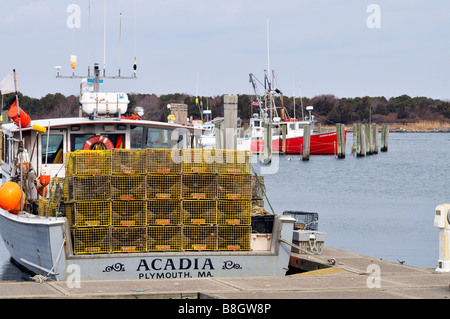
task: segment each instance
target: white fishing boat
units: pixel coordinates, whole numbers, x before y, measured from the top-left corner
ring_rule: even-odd
[[[128,104],[127,94],[99,92],[98,88],[102,78],[96,64],[93,76],[86,81],[95,85],[80,96],[82,114],[78,117],[25,121],[27,116],[16,102],[16,114],[10,123],[2,125],[3,143],[1,166],[2,182],[0,189],[0,231],[1,237],[14,262],[27,270],[48,280],[88,280],[271,276],[283,276],[288,268],[295,220],[291,216],[275,215],[267,231],[257,232],[251,221],[251,197],[248,192],[252,175],[249,153],[232,150],[207,150],[198,148],[195,127],[170,123],[141,120],[139,114],[125,116]],[[236,163],[216,160],[229,153],[235,158],[242,155],[247,160],[236,162],[243,167],[235,167]],[[228,185],[241,182],[240,190],[227,190]]]

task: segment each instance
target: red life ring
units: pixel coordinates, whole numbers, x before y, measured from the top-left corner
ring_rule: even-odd
[[[86,141],[83,147],[83,150],[90,150],[97,144],[103,144],[104,148],[107,150],[114,148],[113,144],[107,137],[99,135],[95,135],[86,140]]]

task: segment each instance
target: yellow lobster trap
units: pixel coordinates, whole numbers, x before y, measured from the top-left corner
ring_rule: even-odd
[[[182,212],[183,224],[193,225],[217,224],[217,200],[182,200]]]
[[[130,175],[147,174],[147,156],[146,150],[124,149],[111,149],[112,169],[112,174]]]
[[[150,174],[146,176],[147,184],[146,183],[147,190],[147,199],[181,199],[181,175],[152,175]]]
[[[202,251],[205,250],[217,250],[218,246],[218,229],[217,225],[207,225],[209,226],[201,225],[197,225],[193,226],[185,225],[183,228],[183,249],[186,250]]]
[[[146,175],[111,175],[111,200],[146,200]]]
[[[239,250],[251,250],[251,240],[252,226],[218,226],[218,250],[230,250],[234,251]]]
[[[148,174],[181,174],[181,157],[177,154],[175,150],[163,149],[147,149],[146,151],[147,157],[146,155],[147,162],[146,166]]]
[[[66,176],[85,175],[107,175],[111,174],[112,169],[111,154],[110,150],[105,151],[87,150],[80,150],[72,152],[66,154],[65,168],[66,170]]]
[[[252,192],[251,175],[218,175],[218,199],[235,200],[252,200]]]
[[[218,200],[217,205],[217,222],[219,225],[228,226],[247,225],[251,225],[251,219],[252,201],[243,201],[239,200],[235,201],[231,200]]]
[[[214,174],[182,174],[182,197],[184,200],[205,199],[217,199],[217,176]]]
[[[214,157],[216,162],[217,170],[218,174],[228,174],[239,175],[243,174],[248,175],[252,173],[252,154],[250,151],[236,150],[219,149],[215,149]]]
[[[213,174],[217,173],[217,167],[214,155],[214,149],[182,149],[182,163],[181,168],[182,174]]]
[[[147,205],[146,201],[112,201],[111,225],[116,226],[147,226]]]
[[[64,197],[66,201],[79,201],[102,200],[107,200],[110,198],[111,190],[111,177],[108,175],[80,176],[70,176],[65,178],[64,185]]]
[[[87,228],[76,228],[72,229],[73,238],[74,242],[74,254],[94,254],[109,253],[111,250],[111,236],[110,227],[91,227]]]
[[[182,250],[183,235],[182,232],[182,226],[148,226],[148,236],[147,247],[148,251],[178,251]]]
[[[76,202],[66,208],[71,208],[73,211],[73,218],[68,219],[73,221],[71,226],[80,228],[85,227],[98,227],[102,226],[106,227],[111,225],[111,201],[87,201],[83,202]],[[67,216],[67,209],[66,214]]]
[[[181,200],[148,200],[147,203],[147,221],[149,226],[179,225],[182,224],[181,211]]]
[[[118,253],[122,253],[145,252],[147,249],[147,227],[111,227],[111,248],[112,252]]]

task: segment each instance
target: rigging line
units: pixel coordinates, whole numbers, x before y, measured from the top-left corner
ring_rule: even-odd
[[[105,76],[106,62],[106,0],[104,0],[104,52],[103,56],[104,60],[103,72],[103,76]]]

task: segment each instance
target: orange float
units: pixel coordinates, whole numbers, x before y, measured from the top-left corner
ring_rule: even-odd
[[[17,213],[20,209],[20,200],[22,195],[22,202],[25,203],[25,195],[18,184],[14,182],[8,181],[3,184],[0,188],[0,207],[3,209],[13,213]]]
[[[19,116],[17,108],[17,99],[11,106],[9,111],[8,112],[8,116],[13,120],[15,124],[19,127],[19,122],[20,122],[22,128],[26,127],[30,124],[31,120],[30,116],[21,109],[20,110],[20,120],[19,120]]]
[[[98,144],[102,144],[104,149],[109,150],[113,148],[114,148],[114,146],[110,140],[107,137],[99,135],[95,135],[91,137],[84,143],[83,150],[90,150],[94,149],[95,145]]]

